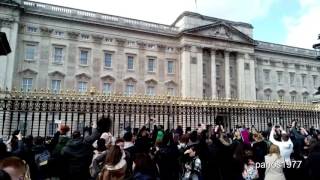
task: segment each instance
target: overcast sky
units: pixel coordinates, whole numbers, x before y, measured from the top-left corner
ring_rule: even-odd
[[[138,19],[166,24],[170,24],[184,11],[193,11],[205,15],[220,18],[251,23],[254,27],[254,39],[270,42],[290,45],[299,47],[310,48],[315,43],[320,32],[320,0],[36,0],[36,1],[93,11]]]

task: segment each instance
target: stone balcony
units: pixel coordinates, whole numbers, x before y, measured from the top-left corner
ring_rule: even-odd
[[[179,32],[178,27],[167,25],[155,23],[139,20],[117,16],[99,13],[82,10],[49,4],[31,1],[23,1],[23,7],[27,13],[33,13],[50,16],[57,16],[63,18],[69,18],[75,20],[86,21],[90,23],[96,23],[104,25],[114,25],[129,28],[133,28],[143,30],[163,33],[170,34],[176,34]]]

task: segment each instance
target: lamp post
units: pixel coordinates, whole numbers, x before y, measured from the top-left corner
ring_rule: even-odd
[[[320,33],[318,36],[318,43],[314,44],[313,47],[315,49],[316,53],[316,58],[320,60]]]

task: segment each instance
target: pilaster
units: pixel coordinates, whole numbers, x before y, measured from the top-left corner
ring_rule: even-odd
[[[230,61],[229,63],[230,59],[229,61],[230,52],[228,51],[224,51],[225,68],[225,94],[227,99],[231,98],[230,97]]]
[[[218,98],[217,97],[216,76],[216,51],[217,50],[213,49],[211,51],[211,89],[212,99]]]

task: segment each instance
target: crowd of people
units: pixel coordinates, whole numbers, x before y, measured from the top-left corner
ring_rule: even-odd
[[[320,129],[301,127],[298,120],[293,120],[289,128],[283,129],[281,125],[269,123],[267,130],[259,132],[253,126],[249,128],[239,125],[227,132],[222,125],[222,118],[218,115],[215,125],[200,124],[192,132],[189,127],[186,131],[180,125],[174,129],[165,129],[160,125],[156,125],[152,120],[137,131],[127,126],[120,137],[115,137],[110,133],[111,121],[109,117],[101,117],[92,127],[89,133],[75,131],[70,134],[68,125],[60,124],[53,138],[27,136],[23,137],[18,130],[13,133],[9,140],[0,142],[0,180],[43,180],[47,179],[66,180],[190,180],[292,180],[302,179],[320,180]]]

